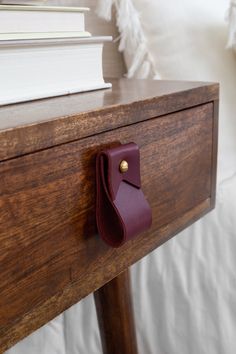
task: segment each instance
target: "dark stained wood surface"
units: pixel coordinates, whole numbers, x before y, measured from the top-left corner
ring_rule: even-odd
[[[0,350],[5,350],[22,338],[47,322],[85,296],[99,288],[122,272],[129,266],[147,254],[212,208],[211,198],[214,180],[212,169],[216,155],[214,129],[214,104],[212,102],[158,118],[151,119],[41,151],[23,156],[0,163],[0,246]],[[153,224],[151,230],[141,235],[118,249],[112,249],[105,245],[96,234],[95,217],[95,156],[102,148],[135,141],[139,145],[141,153],[141,173],[144,192],[153,210]],[[152,102],[152,112],[158,111],[159,107]],[[110,118],[114,121],[121,118],[114,113]],[[145,111],[140,104],[140,109],[144,118]],[[123,126],[127,122],[123,115]]]
[[[130,278],[129,277],[129,270],[127,270],[115,278],[96,291],[94,295],[98,318],[103,350],[103,354],[138,354],[136,337],[132,303]]]
[[[1,107],[0,112],[0,161],[79,139],[90,136],[119,127],[136,123],[141,121],[202,104],[218,99],[218,84],[145,80],[131,80],[121,79],[119,80],[108,80],[113,82],[113,89],[101,90],[92,92],[61,97]]]
[[[218,99],[213,102],[213,133],[212,156],[212,172],[211,191],[211,205],[213,209],[215,207],[216,199],[216,194],[217,174],[217,161],[218,153],[217,155],[218,149],[218,127],[219,107],[219,99]]]

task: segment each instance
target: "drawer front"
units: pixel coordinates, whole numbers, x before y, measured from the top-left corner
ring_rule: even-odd
[[[114,277],[127,267],[148,253],[211,208],[212,160],[213,136],[213,104],[209,103],[198,107],[135,124],[4,162],[0,164],[1,187],[0,192],[0,349],[5,349]],[[141,174],[143,190],[151,206],[153,213],[153,224],[151,230],[118,249],[111,249],[101,241],[96,232],[95,215],[95,154],[105,147],[109,147],[133,141],[139,145],[141,154]]]

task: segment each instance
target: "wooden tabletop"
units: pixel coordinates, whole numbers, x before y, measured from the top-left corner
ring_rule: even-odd
[[[93,135],[119,127],[194,106],[217,99],[218,91],[218,84],[195,82],[191,82],[142,80],[141,86],[139,80],[115,79],[110,80],[113,85],[112,89],[77,94],[0,107],[0,161],[26,154],[28,153]],[[117,113],[116,120],[112,119],[113,112]],[[94,109],[99,112],[95,118]]]

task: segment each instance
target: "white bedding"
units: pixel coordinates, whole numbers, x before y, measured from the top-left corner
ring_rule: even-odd
[[[236,195],[236,63],[231,52],[225,50],[227,39],[227,25],[224,19],[228,4],[228,0],[179,0],[178,7],[175,0],[132,0],[137,10],[141,11],[144,28],[151,37],[147,37],[149,46],[161,76],[168,79],[193,79],[221,81],[220,137],[220,176],[218,180],[217,206],[215,210],[132,267],[132,278],[136,323],[138,338],[139,354],[236,354]],[[101,348],[93,300],[90,296],[39,330],[6,353],[10,354],[101,354]],[[157,29],[161,31],[156,42],[154,37]],[[155,15],[152,22],[148,16],[151,12]],[[160,23],[164,24],[165,31],[159,27]],[[128,65],[133,61],[129,56]],[[181,17],[182,28],[178,16]],[[190,38],[195,34],[195,40]],[[171,17],[171,28],[170,21],[168,13]]]

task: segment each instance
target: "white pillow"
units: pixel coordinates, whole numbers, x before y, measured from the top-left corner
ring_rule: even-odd
[[[220,82],[221,88],[219,142],[219,181],[236,173],[236,60],[231,49],[226,49],[228,36],[228,24],[226,20],[226,15],[230,0],[116,0],[117,16],[118,25],[121,32],[121,47],[124,51],[126,61],[129,71],[129,76],[142,77],[154,77],[153,71],[162,79],[179,80],[192,80]],[[113,2],[108,0],[101,0],[107,10],[107,4]],[[100,13],[104,13],[104,9],[100,8]]]

